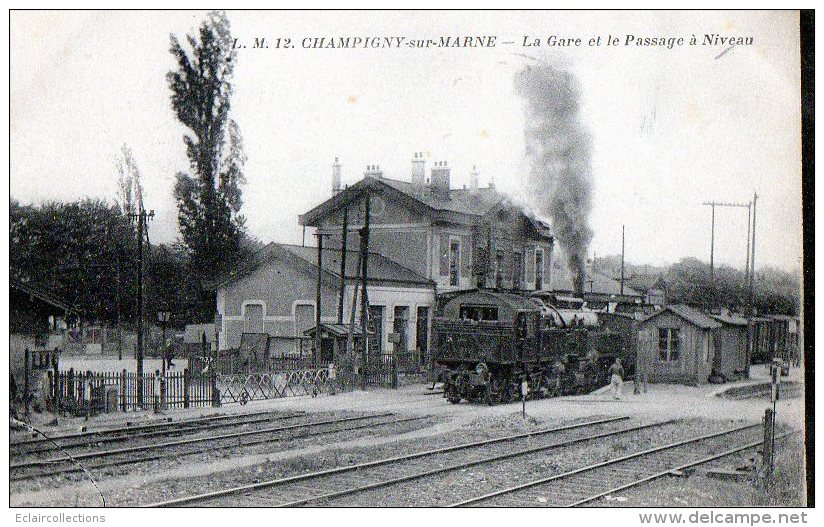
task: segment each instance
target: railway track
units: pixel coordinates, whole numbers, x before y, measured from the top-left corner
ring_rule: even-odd
[[[385,486],[427,477],[467,467],[544,451],[619,433],[624,433],[660,425],[660,423],[615,429],[615,425],[628,419],[628,416],[603,419],[434,449],[278,479],[224,489],[213,492],[147,505],[151,507],[176,506],[291,506],[326,503],[330,500]]]
[[[134,426],[119,427],[65,434],[49,434],[48,438],[39,435],[34,439],[10,443],[10,456],[16,457],[46,453],[67,448],[95,447],[100,445],[156,437],[170,437],[218,429],[272,422],[295,418],[305,415],[303,411],[290,413],[266,411],[246,414],[211,416],[175,421],[171,420]]]
[[[394,414],[388,412],[363,416],[314,421],[228,433],[195,437],[96,451],[71,454],[72,459],[64,456],[45,459],[30,460],[10,464],[10,481],[21,481],[89,470],[94,470],[173,457],[177,457],[228,448],[243,448],[254,445],[349,431],[387,426],[394,424],[423,420],[427,417],[408,417],[392,418]]]
[[[659,478],[678,470],[686,469],[756,447],[764,441],[759,437],[763,428],[759,423],[691,438],[651,448],[570,471],[523,483],[453,503],[452,507],[472,506],[511,507],[539,506],[570,507],[582,505],[603,497]]]

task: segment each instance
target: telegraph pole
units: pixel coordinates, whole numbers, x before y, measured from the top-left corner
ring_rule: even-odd
[[[620,282],[620,295],[623,296],[624,294],[624,290],[625,282],[633,279],[635,276],[625,276],[625,227],[626,226],[622,225],[622,244],[621,261],[620,278],[613,277],[613,279]]]
[[[341,251],[340,282],[340,286],[338,310],[338,323],[343,324],[345,290],[345,281],[348,229],[348,206],[345,206],[343,211],[342,228]],[[353,304],[352,309],[356,308]]]
[[[749,268],[748,301],[748,333],[747,354],[745,366],[745,378],[750,378],[750,363],[753,352],[754,340],[754,327],[753,318],[755,314],[754,305],[754,273],[755,261],[756,227],[757,193],[754,193],[752,204],[752,232],[750,249]]]
[[[369,316],[368,309],[368,269],[369,226],[370,224],[370,196],[368,192],[365,195],[365,206],[364,225],[361,230],[362,277],[361,306],[362,353],[362,374],[361,379],[362,389],[366,390],[366,370],[368,358],[368,347],[369,343],[368,334],[368,320]],[[382,337],[376,334],[377,339]]]
[[[730,203],[709,201],[701,203],[705,206],[710,206],[712,210],[711,231],[711,240],[710,263],[710,267],[711,281],[714,281],[714,238],[715,216],[715,207],[728,207],[749,208],[749,204],[739,203]]]
[[[317,366],[317,362],[320,357],[320,351],[322,339],[321,336],[321,302],[322,272],[323,274],[322,263],[323,238],[329,235],[318,232],[314,234],[317,238],[317,266],[318,268],[316,294],[316,305],[315,316],[316,320],[315,343],[315,352],[313,357],[313,361]]]
[[[144,231],[146,227],[146,222],[154,218],[154,210],[147,212],[141,207],[139,213],[135,214],[130,214],[130,217],[137,220],[138,255],[137,282],[138,323],[137,336],[137,346],[136,355],[137,365],[136,369],[137,379],[137,385],[138,405],[142,408],[143,400],[143,358],[144,354],[143,329],[144,313],[143,290],[143,269],[144,265],[143,256],[143,245]]]
[[[625,227],[626,226],[622,225],[622,242],[621,265],[621,272],[620,289],[620,293],[623,297],[624,292],[625,272]]]

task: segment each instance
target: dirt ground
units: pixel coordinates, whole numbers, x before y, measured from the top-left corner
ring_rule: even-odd
[[[367,444],[385,445],[402,440],[419,441],[421,450],[427,446],[427,438],[463,427],[480,420],[520,415],[522,408],[520,403],[492,406],[463,403],[456,405],[448,403],[439,393],[428,390],[430,386],[417,384],[396,389],[378,389],[340,393],[334,396],[298,397],[266,401],[254,401],[244,406],[231,405],[220,408],[206,408],[168,411],[161,415],[148,412],[104,415],[86,421],[82,418],[60,418],[58,426],[46,426],[45,422],[50,416],[38,416],[45,433],[122,426],[127,421],[140,423],[163,419],[184,419],[202,415],[246,413],[268,410],[318,412],[322,411],[393,412],[399,415],[428,415],[441,418],[437,424],[395,436],[380,436],[314,445],[303,450],[292,450],[269,454],[254,454],[207,462],[195,462],[147,474],[128,475],[103,481],[101,487],[102,491],[166,480],[193,477],[202,478],[217,472],[279,461],[292,457],[309,455],[327,450],[363,447]],[[767,382],[767,371],[761,366],[755,366],[750,381],[693,387],[677,385],[650,384],[646,393],[634,394],[632,383],[624,384],[622,400],[614,400],[606,388],[584,396],[571,396],[526,402],[526,416],[545,421],[570,420],[588,417],[626,415],[645,420],[663,420],[677,418],[698,418],[721,421],[733,418],[744,421],[759,422],[770,404],[767,398],[733,400],[718,395],[735,386]],[[46,489],[10,496],[11,506],[54,500],[55,493],[74,497],[97,492],[88,482],[70,483],[60,489]],[[776,406],[778,422],[795,430],[804,431],[804,399],[802,390],[801,396],[779,401]],[[793,369],[789,379],[803,385],[803,372]]]

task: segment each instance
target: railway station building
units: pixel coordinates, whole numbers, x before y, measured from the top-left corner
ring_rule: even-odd
[[[473,167],[469,187],[453,188],[451,184],[451,167],[445,162],[436,162],[427,177],[424,154],[414,154],[409,180],[389,179],[377,165],[369,165],[360,180],[352,186],[341,188],[341,165],[336,161],[333,167],[332,196],[298,218],[303,227],[313,227],[326,236],[324,244],[340,248],[344,232],[343,221],[346,215],[347,248],[358,247],[360,230],[364,222],[365,200],[369,196],[370,214],[369,249],[396,262],[435,283],[437,294],[480,288],[519,292],[545,289],[550,284],[554,244],[549,226],[492,186],[479,187],[479,173]]]
[[[306,332],[316,325],[317,289],[318,277],[317,248],[275,243],[270,243],[247,259],[233,272],[215,279],[208,287],[215,292],[220,323],[218,336],[220,349],[238,349],[244,333],[265,333],[269,335],[269,355],[276,356],[308,354],[312,343]],[[380,353],[426,349],[429,341],[430,322],[435,302],[435,285],[433,281],[371,250],[368,257],[369,282],[368,291],[371,320],[380,339],[376,339],[376,351]],[[321,323],[338,324],[338,308],[341,298],[341,260],[343,253],[338,249],[324,248],[322,252],[321,287]],[[357,283],[358,252],[347,250],[345,257],[345,274],[343,296],[343,322],[350,322],[354,290]]]

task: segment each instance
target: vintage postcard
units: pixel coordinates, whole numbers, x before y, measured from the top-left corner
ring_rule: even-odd
[[[10,381],[9,503],[17,523],[137,522],[149,518],[107,508],[186,507],[204,521],[232,521],[248,507],[556,508],[550,518],[628,523],[806,523],[807,513],[786,508],[811,505],[809,382],[812,346],[804,339],[804,183],[812,181],[812,160],[802,158],[802,127],[812,124],[813,94],[805,89],[813,13],[783,11],[10,11],[9,377]],[[681,517],[657,517],[656,507]]]

